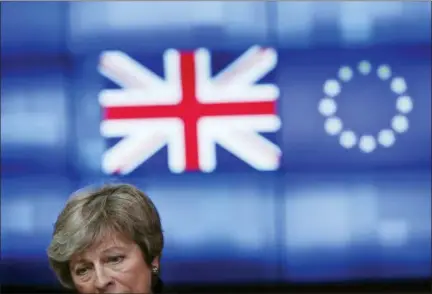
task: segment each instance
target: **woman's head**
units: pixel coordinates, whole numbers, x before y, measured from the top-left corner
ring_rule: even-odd
[[[106,292],[127,293],[151,293],[156,279],[155,274],[159,269],[159,262],[164,243],[160,219],[157,209],[149,198],[143,193],[131,185],[121,184],[119,185],[107,185],[97,189],[87,189],[80,191],[70,199],[56,221],[52,240],[48,250],[49,261],[58,278],[63,285],[69,288],[74,288],[82,293],[102,293]]]

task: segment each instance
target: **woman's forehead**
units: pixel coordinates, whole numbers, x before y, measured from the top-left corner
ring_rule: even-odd
[[[78,254],[74,255],[72,259],[86,259],[96,257],[113,250],[126,250],[131,248],[135,243],[124,235],[117,232],[107,232],[104,234],[102,234],[96,239],[84,250]]]
[[[110,233],[102,235],[99,239],[100,240],[95,240],[94,245],[89,248],[89,249],[93,247],[93,250],[98,251],[104,251],[111,248],[116,247],[129,247],[133,244],[132,240],[131,240],[122,234],[116,232],[114,233]]]

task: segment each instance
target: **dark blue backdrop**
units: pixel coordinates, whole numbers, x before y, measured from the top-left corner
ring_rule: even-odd
[[[166,166],[166,150],[162,151],[138,171],[120,180],[135,184],[149,193],[160,210],[167,239],[163,273],[170,282],[231,282],[339,280],[365,278],[430,277],[430,218],[431,78],[430,3],[379,2],[375,3],[263,3],[209,3],[183,3],[176,10],[184,9],[184,16],[161,3],[78,3],[1,3],[2,62],[1,107],[1,228],[2,282],[54,282],[47,265],[45,252],[56,216],[70,193],[84,185],[112,180],[100,173],[100,159],[105,146],[99,134],[100,112],[96,93],[107,84],[96,70],[98,53],[105,48],[124,50],[147,65],[156,65],[164,48],[194,48],[202,46],[233,56],[255,44],[275,46],[279,54],[279,63],[272,80],[282,89],[278,109],[283,124],[278,139],[283,151],[282,170],[271,173],[256,173],[223,150],[217,151],[228,163],[213,174],[169,175]],[[410,130],[398,136],[392,148],[380,148],[369,154],[342,148],[336,138],[324,133],[324,119],[317,111],[325,80],[335,78],[340,65],[356,66],[361,60],[369,60],[372,65],[389,64],[394,74],[405,78],[415,108],[408,116]],[[345,86],[338,100],[338,114],[345,125],[360,133],[375,133],[386,127],[395,113],[395,94],[390,91],[389,85],[370,75],[365,77],[358,76]],[[149,4],[159,17],[171,20],[165,23],[148,15]],[[355,16],[361,10],[363,17]]]

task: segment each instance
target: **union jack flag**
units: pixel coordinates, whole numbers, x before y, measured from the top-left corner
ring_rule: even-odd
[[[99,101],[104,111],[100,129],[102,136],[106,138],[122,138],[117,144],[110,148],[103,154],[102,165],[103,171],[109,174],[129,174],[164,146],[168,146],[168,163],[170,171],[174,173],[193,171],[211,172],[217,167],[216,143],[257,170],[275,170],[279,167],[281,151],[277,145],[262,136],[259,132],[276,132],[282,123],[276,113],[276,101],[279,96],[279,89],[273,84],[256,84],[266,75],[273,70],[277,62],[277,53],[273,49],[253,46],[232,63],[214,75],[211,68],[211,57],[208,50],[200,49],[190,52],[186,52],[169,49],[163,55],[165,79],[162,78],[121,51],[106,51],[101,54],[99,69],[101,74],[120,86],[120,89],[105,89],[100,92]]]

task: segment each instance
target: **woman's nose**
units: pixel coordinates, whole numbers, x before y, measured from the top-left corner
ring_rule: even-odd
[[[95,268],[96,278],[95,283],[95,287],[100,291],[104,292],[113,282],[111,278],[106,272],[103,266],[99,266]]]

